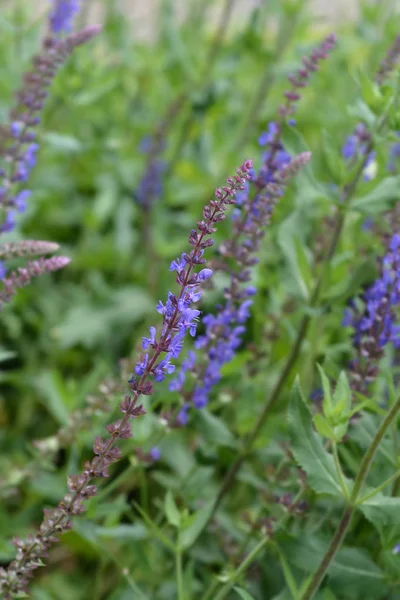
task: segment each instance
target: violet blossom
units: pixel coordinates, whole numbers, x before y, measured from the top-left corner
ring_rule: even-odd
[[[371,180],[371,166],[375,159],[375,152],[371,150],[372,139],[371,135],[364,123],[360,123],[356,127],[354,131],[346,140],[342,148],[342,156],[352,167],[361,157],[365,157],[365,161],[363,171],[363,177],[365,181]]]
[[[354,329],[353,342],[357,352],[356,359],[352,362],[353,387],[358,391],[365,393],[369,383],[375,379],[379,371],[378,362],[383,355],[383,348],[390,343],[396,348],[400,348],[400,328],[395,310],[400,303],[400,234],[395,233],[391,238],[387,252],[381,261],[379,278],[366,291],[362,298],[362,310],[354,301],[350,303],[345,313],[343,324]]]
[[[30,172],[36,163],[36,157],[39,147],[37,142],[35,129],[40,122],[40,113],[43,109],[50,85],[58,71],[75,48],[87,42],[99,33],[101,26],[91,26],[62,40],[58,40],[52,37],[47,37],[43,42],[41,51],[33,60],[32,70],[25,75],[23,86],[16,92],[17,104],[10,112],[10,124],[0,127],[0,206],[3,214],[0,223],[0,233],[7,233],[15,228],[17,214],[25,211],[31,192],[26,185]]]
[[[224,289],[225,304],[217,307],[216,315],[208,314],[201,320],[205,326],[205,332],[195,340],[194,346],[198,352],[189,351],[176,378],[171,381],[169,389],[180,393],[184,400],[173,425],[182,426],[188,422],[190,406],[200,409],[208,405],[210,393],[221,378],[221,367],[231,361],[242,342],[246,323],[250,315],[250,309],[253,303],[252,298],[258,290],[250,284],[252,267],[259,261],[255,255],[265,234],[265,226],[269,223],[276,201],[281,197],[285,186],[310,159],[310,153],[303,153],[291,160],[287,166],[274,174],[274,183],[267,184],[263,192],[256,195],[256,200],[248,197],[243,201],[242,209],[246,216],[242,240],[238,241],[236,237],[220,245],[220,253],[227,260],[232,259],[235,266],[230,273],[230,286]],[[195,383],[187,390],[186,382],[188,373],[195,376]]]
[[[68,33],[72,30],[73,21],[80,8],[80,0],[52,0],[52,9],[49,18],[51,31],[55,34]]]

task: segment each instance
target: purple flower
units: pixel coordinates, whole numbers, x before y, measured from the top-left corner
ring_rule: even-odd
[[[14,229],[16,212],[25,212],[26,204],[31,192],[25,186],[16,194],[14,184],[26,183],[32,169],[36,164],[39,145],[34,141],[36,136],[33,130],[40,121],[39,114],[43,107],[48,94],[48,90],[56,74],[74,48],[90,40],[101,30],[98,26],[86,28],[76,34],[67,36],[64,40],[47,37],[43,42],[41,52],[34,58],[32,70],[25,74],[22,87],[16,93],[17,103],[10,112],[9,126],[4,128],[0,150],[0,198],[1,218],[0,233],[8,232]],[[72,7],[73,2],[56,2],[53,6],[53,16],[67,15],[65,11],[67,6]],[[61,23],[57,16],[56,22]]]
[[[349,136],[342,147],[342,155],[346,162],[353,163],[362,157],[366,158],[363,171],[363,179],[368,182],[371,178],[371,171],[375,158],[375,152],[370,150],[371,140],[371,134],[363,123],[359,123],[356,127],[352,135]]]
[[[181,259],[177,258],[177,259],[172,261],[170,265],[170,271],[177,271],[179,275],[185,268],[186,266],[185,253],[182,253]]]
[[[4,263],[5,262],[0,261],[0,280],[3,280],[5,278],[7,271],[7,269]]]
[[[400,303],[400,234],[394,234],[391,238],[387,252],[381,261],[379,278],[365,291],[363,298],[364,309],[360,311],[354,301],[346,311],[344,322],[346,326],[352,326],[354,331],[353,342],[359,357],[353,362],[353,370],[357,383],[356,389],[361,392],[365,392],[369,382],[376,378],[378,371],[377,363],[383,354],[383,348],[390,343],[396,348],[400,348],[400,329],[395,310]]]
[[[400,543],[399,543],[395,545],[392,550],[392,554],[400,554]]]
[[[274,142],[276,137],[280,134],[280,129],[279,125],[275,122],[271,121],[268,125],[268,131],[261,134],[258,141],[260,146],[269,145],[270,145]]]
[[[80,8],[80,4],[79,0],[53,0],[52,4],[53,4],[52,10],[50,14],[50,27],[52,32],[56,34],[68,32],[72,31],[73,20]]]
[[[166,164],[160,157],[165,145],[162,136],[147,136],[139,143],[139,149],[147,154],[147,161],[144,172],[136,189],[133,193],[134,198],[143,210],[150,211],[155,201],[163,195],[164,187],[164,175],[166,168]]]
[[[154,461],[159,461],[161,457],[161,452],[159,448],[157,447],[153,447],[149,452],[149,457]]]
[[[189,409],[190,408],[188,404],[184,404],[180,410],[177,416],[176,420],[178,425],[183,426],[187,424],[189,417],[188,413]]]
[[[154,347],[156,338],[156,328],[152,326],[152,327],[149,328],[150,332],[150,336],[149,338],[143,337],[142,340],[142,349],[144,350],[148,349],[149,345]]]
[[[389,154],[389,160],[387,165],[387,169],[391,172],[395,172],[397,167],[400,156],[400,142],[396,142],[391,146]],[[396,132],[397,137],[400,137],[400,132]]]

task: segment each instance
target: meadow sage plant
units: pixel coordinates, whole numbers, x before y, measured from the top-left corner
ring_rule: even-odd
[[[347,24],[339,45],[332,33],[313,46],[319,34],[300,0],[256,4],[254,11],[227,0],[214,36],[206,26],[213,2],[192,3],[181,25],[172,2],[160,3],[157,34],[151,42],[135,39],[126,11],[108,2],[96,56],[74,50],[100,33],[97,26],[74,33],[74,23],[85,0],[53,0],[41,48],[13,99],[0,102],[0,280],[1,325],[0,460],[0,596],[6,600],[26,597],[165,600],[287,600],[396,600],[400,581],[400,450],[399,429],[400,265],[399,154],[400,111],[398,18],[386,5],[363,3],[358,25]],[[13,53],[23,58],[40,29],[12,7],[1,20],[2,82],[14,70]],[[230,171],[239,153],[248,154],[257,160],[246,160],[204,206],[201,197],[216,173]],[[56,284],[45,279],[16,295],[36,277],[70,264]],[[58,243],[23,239],[25,232],[47,240],[50,231]],[[61,246],[73,249],[72,259],[54,255]],[[152,131],[142,127],[155,113],[161,117]],[[237,27],[227,30],[236,8],[241,11]],[[382,61],[384,38],[394,40]],[[275,111],[265,99],[268,93],[279,102]],[[183,237],[200,213],[186,245]],[[23,235],[18,230],[18,215],[24,213]],[[57,74],[74,52],[63,78]],[[151,322],[155,304],[159,322]],[[292,66],[304,54],[299,69]]]

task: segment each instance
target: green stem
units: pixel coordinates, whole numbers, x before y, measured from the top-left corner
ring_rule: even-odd
[[[328,549],[310,583],[307,587],[300,600],[311,600],[317,591],[331,563],[345,538],[356,506],[362,502],[358,500],[359,492],[364,484],[375,455],[378,448],[387,431],[394,422],[400,410],[400,397],[393,405],[378,429],[361,463],[359,471],[357,475],[351,495],[349,504],[346,508],[335,534],[332,539]]]
[[[182,552],[181,545],[180,534],[179,532],[176,550],[176,574],[177,592],[177,596],[178,600],[185,600],[184,587],[183,579],[182,558]]]
[[[397,480],[400,476],[400,471],[399,469],[396,473],[387,479],[381,484],[370,492],[358,500],[358,503],[361,504],[365,502],[367,500],[371,498],[384,489],[387,485],[393,481]]]
[[[217,596],[214,596],[214,592],[216,587],[215,582],[211,586],[202,599],[203,600],[221,600],[226,597],[227,594],[240,577],[255,559],[258,554],[271,539],[270,537],[266,536],[258,543],[232,574],[221,589]],[[278,521],[275,526],[275,532],[281,529],[292,515],[290,508],[295,506],[302,497],[305,491],[304,487],[302,487],[294,498],[292,503],[285,514]]]
[[[300,600],[311,600],[318,589],[321,582],[330,564],[340,547],[344,539],[350,524],[354,509],[353,507],[347,507],[344,512],[341,520],[334,536],[332,539],[328,549],[311,581]]]
[[[394,423],[394,426],[392,427],[393,443],[394,461],[398,464],[400,453],[398,439],[398,432],[397,428]],[[400,485],[400,472],[395,480],[391,494],[393,498],[394,497],[398,496],[399,489]]]
[[[337,445],[335,441],[332,441],[332,448],[334,460],[341,487],[344,496],[348,501],[349,497],[349,493],[344,479],[343,472],[341,467],[339,458],[338,454]]]
[[[223,600],[240,577],[246,570],[254,560],[261,550],[265,547],[269,540],[269,538],[265,537],[258,543],[239,566],[232,575],[229,580],[221,589],[218,594],[214,596],[213,600]]]
[[[214,580],[205,593],[204,596],[202,596],[201,600],[212,600],[215,598],[214,594],[216,590],[216,589],[219,585],[219,581],[218,580]]]
[[[398,398],[389,411],[378,429],[362,461],[359,472],[356,478],[353,490],[351,496],[351,501],[356,504],[359,493],[368,473],[376,452],[382,440],[388,429],[395,420],[400,409],[400,398]]]

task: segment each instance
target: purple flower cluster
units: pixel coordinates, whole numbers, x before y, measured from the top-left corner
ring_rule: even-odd
[[[291,84],[291,88],[285,92],[286,103],[282,104],[279,110],[280,115],[284,120],[289,119],[289,124],[294,124],[292,116],[296,111],[296,106],[301,97],[300,90],[308,85],[309,80],[312,73],[317,71],[321,61],[325,60],[330,52],[335,48],[337,40],[335,34],[330,34],[323,40],[321,44],[314,49],[309,56],[303,57],[302,61],[303,65],[296,73],[289,75],[288,79]]]
[[[376,81],[380,86],[384,80],[388,77],[395,68],[400,56],[400,35],[398,35],[384,58],[382,61],[376,77]]]
[[[79,11],[80,7],[80,0],[52,0],[52,8],[49,19],[51,31],[55,34],[68,33],[72,30],[73,20],[75,16]]]
[[[397,143],[392,144],[389,154],[389,160],[387,166],[388,171],[393,172],[397,172],[400,156],[400,142],[395,142]],[[400,138],[400,131],[395,134]]]
[[[100,26],[92,26],[62,40],[48,38],[44,40],[41,53],[34,58],[32,71],[25,75],[23,87],[16,93],[18,104],[10,113],[10,124],[0,128],[0,205],[5,219],[0,225],[0,233],[8,232],[14,229],[17,212],[24,212],[31,192],[25,185],[31,170],[35,165],[37,152],[39,147],[36,141],[35,127],[40,123],[39,115],[43,107],[48,94],[48,90],[57,72],[74,48],[92,39],[100,30]],[[22,183],[22,189],[14,189]]]
[[[371,150],[371,145],[372,139],[370,133],[364,124],[360,123],[356,127],[352,135],[347,138],[342,148],[342,155],[347,162],[352,165],[361,157],[367,157],[364,165],[363,176],[364,180],[368,181],[371,178],[368,172],[368,168],[375,159],[375,152]]]
[[[133,196],[144,210],[150,211],[154,203],[158,198],[162,197],[164,188],[163,176],[165,172],[166,166],[165,162],[160,157],[165,145],[163,139],[158,137],[151,137],[143,139],[140,145],[141,150],[147,154],[148,158],[145,171]]]
[[[205,268],[196,273],[192,272],[194,267],[205,263],[204,253],[205,249],[213,244],[212,238],[208,237],[215,232],[215,224],[225,219],[225,212],[228,205],[235,203],[236,192],[242,190],[249,177],[249,172],[252,167],[252,161],[246,161],[237,171],[235,177],[227,179],[227,186],[216,190],[215,197],[203,210],[203,220],[198,222],[197,229],[192,230],[188,240],[192,248],[191,253],[184,253],[170,264],[170,271],[176,271],[176,282],[182,288],[178,297],[169,291],[166,303],[159,302],[156,309],[163,317],[163,328],[158,340],[155,327],[150,327],[150,336],[143,338],[142,346],[143,350],[152,349],[152,357],[149,352],[142,354],[135,368],[135,373],[129,383],[134,393],[152,394],[152,383],[146,379],[149,375],[157,382],[161,381],[168,375],[174,372],[175,366],[171,363],[171,359],[177,359],[182,351],[184,338],[187,332],[194,337],[200,310],[190,308],[192,304],[198,302],[201,296],[199,285],[209,279],[212,274],[212,269]],[[165,354],[164,359],[157,361],[161,353]]]
[[[9,302],[18,289],[24,287],[30,283],[32,278],[40,276],[45,273],[51,272],[62,268],[70,262],[69,258],[61,256],[57,256],[46,259],[43,258],[36,261],[29,261],[25,266],[10,274],[8,278],[3,276],[2,284],[2,288],[0,291],[0,310],[4,304]]]
[[[288,182],[310,159],[310,153],[305,153],[295,158],[283,169],[274,174],[274,183],[267,184],[263,194],[257,194],[257,201],[246,198],[242,205],[242,209],[245,214],[244,238],[239,242],[236,237],[220,245],[220,252],[226,263],[231,259],[235,267],[230,274],[230,285],[224,291],[226,302],[224,306],[217,307],[217,315],[207,314],[202,320],[206,330],[194,343],[196,350],[202,350],[197,354],[191,350],[183,363],[178,375],[170,384],[169,391],[178,391],[185,401],[177,416],[175,425],[185,425],[188,420],[188,412],[191,406],[200,409],[207,405],[211,391],[221,378],[221,367],[226,363],[231,361],[242,341],[246,323],[250,315],[250,309],[253,302],[251,298],[256,292],[256,287],[248,285],[252,275],[251,269],[259,261],[255,255],[265,234],[265,226],[269,223],[274,205]],[[184,388],[188,373],[194,374],[196,382],[189,393]]]
[[[295,121],[291,116],[296,113],[297,103],[301,97],[300,90],[308,85],[311,74],[318,70],[320,62],[328,57],[329,52],[335,48],[336,44],[336,35],[330,34],[310,54],[302,58],[303,66],[296,73],[289,75],[288,79],[291,84],[291,88],[285,92],[285,103],[280,106],[279,111],[279,120],[269,122],[267,131],[261,134],[259,138],[259,145],[266,146],[266,150],[263,155],[263,162],[260,168],[257,176],[252,177],[252,181],[257,188],[262,188],[269,183],[274,183],[274,176],[290,162],[291,156],[284,147],[282,136],[283,136],[283,126],[286,121],[290,125],[294,125]]]
[[[176,280],[180,288],[179,296],[169,292],[165,305],[160,302],[157,306],[157,310],[163,317],[162,331],[158,337],[155,328],[150,327],[150,336],[143,338],[142,348],[149,351],[141,355],[135,367],[135,373],[128,382],[134,395],[125,395],[120,407],[123,417],[107,426],[108,436],[105,440],[99,436],[95,439],[93,447],[94,457],[91,461],[86,461],[82,474],[69,477],[68,484],[69,491],[55,509],[46,510],[39,531],[24,541],[15,538],[14,543],[17,549],[17,556],[7,569],[0,569],[0,590],[8,600],[22,591],[26,591],[34,570],[42,564],[40,559],[47,554],[49,548],[57,541],[60,534],[71,528],[71,517],[81,514],[84,510],[84,501],[97,493],[97,487],[91,483],[96,477],[108,477],[108,466],[121,458],[121,452],[116,444],[118,440],[127,439],[132,436],[129,420],[143,415],[144,411],[138,400],[141,395],[151,395],[153,387],[151,380],[161,381],[175,369],[170,360],[178,357],[182,349],[183,339],[187,331],[194,336],[199,311],[191,308],[191,304],[200,298],[199,285],[210,277],[213,271],[203,268],[197,273],[194,268],[205,263],[204,251],[214,243],[211,236],[216,230],[215,225],[225,219],[225,213],[230,204],[234,204],[236,193],[242,189],[248,178],[252,165],[252,161],[245,161],[233,177],[229,177],[225,187],[216,189],[215,196],[203,209],[203,219],[197,222],[197,228],[192,230],[189,236],[190,251],[171,263],[170,271],[177,271]],[[149,454],[154,462],[161,457],[157,448],[153,448]]]
[[[363,297],[364,311],[359,311],[354,301],[350,304],[350,308],[346,310],[343,325],[353,327],[354,331],[353,341],[358,354],[357,359],[353,363],[353,375],[354,387],[361,392],[365,392],[368,384],[375,379],[378,373],[377,363],[383,354],[383,349],[388,343],[392,343],[396,348],[400,348],[400,327],[397,323],[397,318],[394,310],[400,303],[400,234],[394,234],[391,239],[388,250],[381,263],[380,276],[366,292]]]

